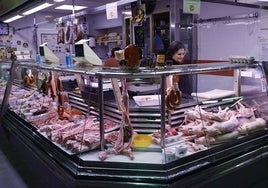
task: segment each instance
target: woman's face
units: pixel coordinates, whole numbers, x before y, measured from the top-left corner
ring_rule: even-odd
[[[172,59],[178,63],[182,63],[185,53],[185,49],[182,48],[180,49],[176,52],[174,54],[172,57]]]

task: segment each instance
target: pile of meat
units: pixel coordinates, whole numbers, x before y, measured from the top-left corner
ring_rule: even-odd
[[[28,90],[13,86],[11,92],[9,99],[10,109],[20,115],[21,115],[27,119],[28,118],[33,115],[37,115],[42,114],[49,111],[50,108],[53,112],[52,108],[52,102],[53,102],[52,98],[45,95],[34,90]]]
[[[255,109],[246,107],[241,103],[236,104],[236,109],[232,110],[228,108],[222,110],[220,106],[217,113],[210,112],[203,110],[200,106],[196,106],[193,110],[189,110],[185,111],[185,121],[184,125],[180,126],[179,129],[184,135],[189,136],[195,136],[195,143],[200,144],[207,146],[215,144],[218,144],[230,141],[239,137],[248,135],[256,131],[265,129],[267,125],[265,120],[260,117],[256,117],[254,113]]]
[[[95,117],[83,115],[82,112],[67,105],[63,108],[58,108],[52,97],[38,92],[34,90],[28,90],[13,86],[9,100],[10,108],[16,113],[23,116],[30,123],[37,128],[39,132],[56,144],[73,153],[78,153],[88,151],[96,148],[100,146],[100,126],[99,122]],[[165,139],[170,137],[177,138],[191,138],[186,141],[194,140],[193,144],[197,146],[201,145],[208,146],[230,141],[239,137],[248,135],[256,131],[265,129],[267,127],[266,120],[259,116],[255,109],[245,106],[240,102],[236,104],[235,109],[231,109],[227,108],[223,109],[219,107],[217,113],[207,111],[198,106],[190,110],[184,111],[185,119],[183,125],[180,125],[177,130],[168,125],[166,126]],[[113,147],[103,151],[99,152],[99,160],[105,160],[110,154],[126,154],[130,159],[134,159],[132,151],[132,144],[134,132],[129,116],[128,104],[129,100],[127,92],[125,80],[122,80],[122,88],[123,88],[121,105],[122,113],[122,121],[120,124],[120,129],[117,131],[109,132],[119,128],[117,123],[104,119],[105,143],[112,143]],[[156,139],[161,140],[161,131],[156,131],[151,135]]]
[[[166,124],[165,127],[164,140],[165,144],[167,144],[171,142],[175,142],[181,140],[181,135],[183,135],[179,132],[173,127],[172,127],[168,124]],[[153,142],[157,144],[161,144],[162,134],[161,135],[161,130],[156,130],[158,131],[153,132],[152,137]]]
[[[13,87],[11,94],[10,101],[10,109],[23,117],[34,126],[36,127],[39,132],[49,139],[54,143],[62,148],[66,151],[72,153],[79,153],[87,151],[92,150],[100,146],[100,126],[99,121],[97,121],[95,117],[83,115],[81,111],[77,109],[72,108],[68,105],[63,108],[59,108],[55,103],[52,98],[44,94],[38,92],[34,90],[28,91],[24,89]],[[118,128],[118,124],[109,120],[105,119],[104,122],[104,133],[114,129]]]
[[[98,120],[97,122],[95,117],[90,116],[77,122],[71,122],[67,120],[58,120],[54,122],[53,121],[47,124],[43,124],[40,128],[40,132],[45,133],[50,140],[60,145],[66,149],[74,153],[79,153],[87,151],[92,150],[100,146],[100,125]],[[111,126],[115,126],[115,123],[105,119],[104,124],[104,130],[108,130]]]

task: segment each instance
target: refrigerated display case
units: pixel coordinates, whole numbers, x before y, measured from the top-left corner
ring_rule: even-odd
[[[190,187],[212,186],[223,181],[227,181],[238,175],[241,170],[245,172],[259,165],[261,170],[267,165],[267,113],[265,109],[267,97],[267,84],[262,62],[257,62],[253,64],[228,62],[190,65],[172,66],[162,70],[142,68],[134,72],[127,72],[116,68],[110,69],[99,67],[93,67],[85,70],[43,66],[25,62],[13,62],[21,68],[31,69],[34,74],[43,73],[47,75],[46,84],[53,89],[52,82],[56,83],[57,97],[53,97],[53,91],[47,92],[39,92],[37,87],[24,87],[21,82],[12,77],[11,81],[12,87],[11,92],[7,94],[7,109],[3,115],[2,126],[6,133],[11,144],[15,147],[19,147],[21,152],[42,165],[67,187],[126,187],[148,187],[152,186],[163,187]],[[170,110],[167,107],[167,89],[166,78],[173,75],[186,75],[199,76],[220,71],[233,71],[232,84],[232,90],[222,89],[220,84],[210,91],[199,91],[198,86],[190,98],[179,97],[180,103]],[[134,78],[139,79],[153,78],[158,88],[153,95],[141,95],[139,101],[133,96],[128,95],[129,80]],[[76,79],[78,86],[72,91],[65,91],[58,78],[66,75]],[[235,182],[237,186],[248,184],[251,179],[247,179],[242,182]],[[265,173],[260,173],[259,178],[265,178]],[[94,82],[98,87],[91,87]]]
[[[7,103],[8,101],[9,100],[4,97],[9,95],[8,93],[11,87],[8,83],[11,78],[10,77],[11,69],[15,69],[14,68],[10,62],[0,62],[0,95],[1,93],[0,100],[1,109],[0,114],[0,116],[1,118],[4,112],[5,111],[4,106],[8,106],[3,104],[6,102]]]

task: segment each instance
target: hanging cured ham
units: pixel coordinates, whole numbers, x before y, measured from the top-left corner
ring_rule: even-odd
[[[67,22],[66,31],[66,42],[70,40],[70,34],[71,26],[70,22]]]
[[[60,23],[56,26],[58,27],[57,40],[57,44],[64,44],[65,42],[65,34],[64,27],[64,23]]]
[[[61,44],[60,43],[64,44],[65,42],[65,35],[64,30],[65,29],[61,28],[58,30],[57,39],[57,44]]]
[[[66,30],[66,43],[69,44],[74,44],[74,42],[77,37],[78,27],[77,29],[77,24],[69,25],[68,23]]]
[[[82,25],[80,24],[78,25],[77,26],[77,34],[75,39],[74,42],[77,42],[81,40],[82,39],[84,39],[84,30]]]

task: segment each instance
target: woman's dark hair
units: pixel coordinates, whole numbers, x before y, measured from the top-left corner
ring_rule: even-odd
[[[173,41],[170,45],[167,50],[166,55],[171,58],[179,49],[185,49],[185,47],[183,43],[179,41]]]
[[[120,50],[122,49],[119,47],[114,47],[111,51],[111,57],[115,57],[115,51]]]

